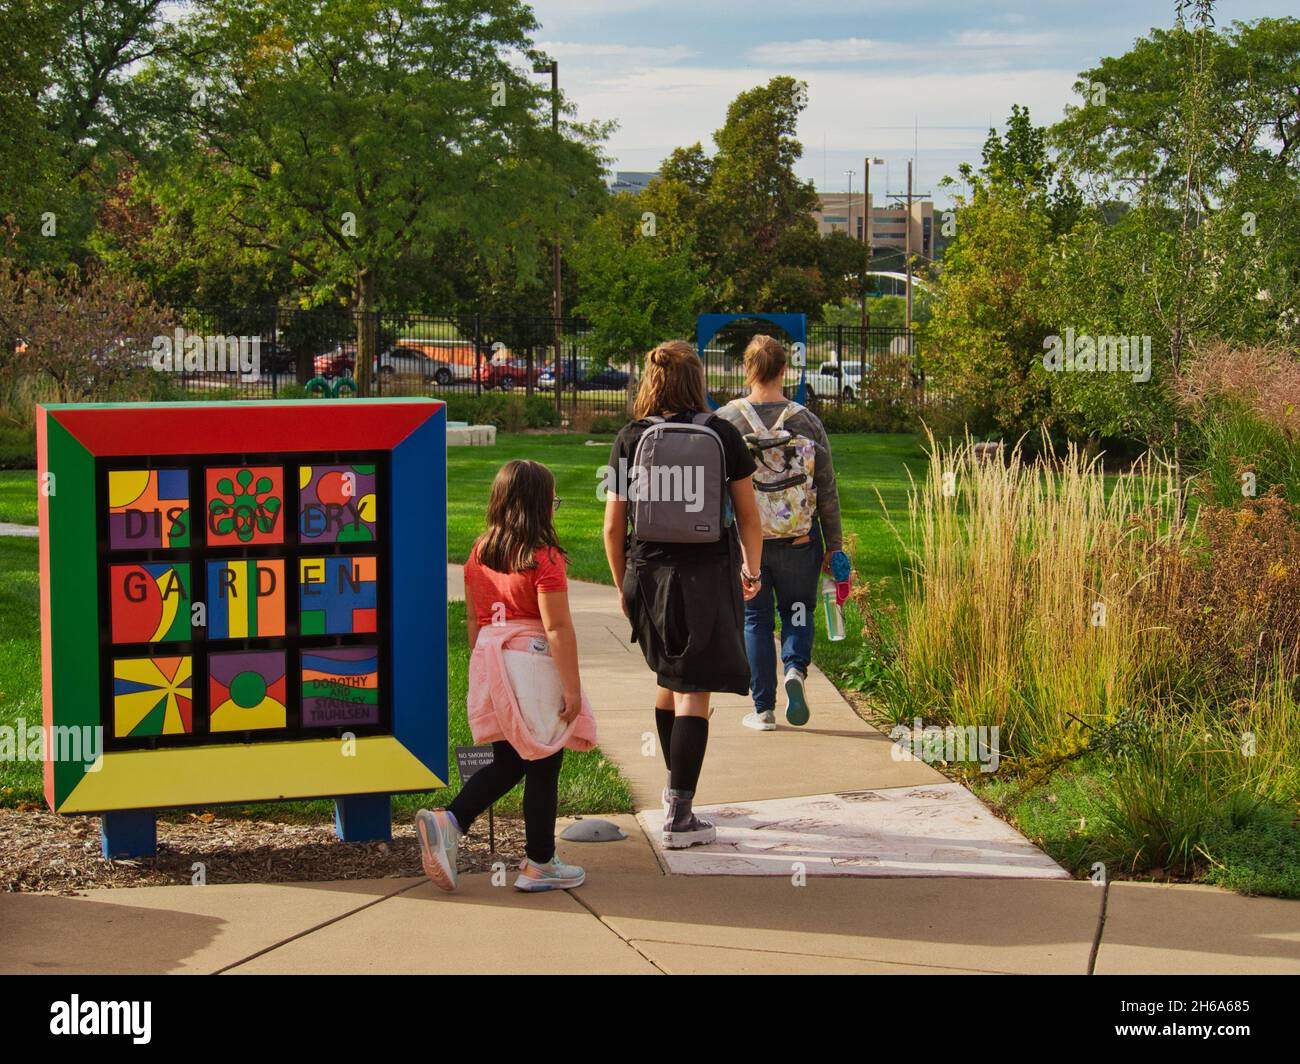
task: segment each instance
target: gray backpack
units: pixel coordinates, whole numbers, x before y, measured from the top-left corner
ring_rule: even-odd
[[[726,481],[724,450],[719,434],[705,424],[713,414],[706,412],[695,415],[690,423],[674,423],[657,416],[646,418],[651,423],[638,440],[627,490],[635,537],[640,541],[667,543],[714,543],[723,535],[727,510],[724,504]]]

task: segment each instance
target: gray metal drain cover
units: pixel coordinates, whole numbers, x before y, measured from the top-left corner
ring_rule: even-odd
[[[583,818],[572,823],[561,832],[561,837],[567,841],[588,842],[620,841],[628,836],[615,823],[601,819],[589,819]]]

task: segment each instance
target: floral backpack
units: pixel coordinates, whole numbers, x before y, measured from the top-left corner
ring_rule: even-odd
[[[808,437],[793,434],[783,426],[788,418],[804,410],[802,405],[791,401],[771,428],[767,428],[749,400],[742,397],[732,402],[749,424],[752,431],[744,435],[744,439],[757,464],[753,481],[764,538],[792,538],[809,534],[816,512],[816,488],[813,476],[816,457],[816,444]]]

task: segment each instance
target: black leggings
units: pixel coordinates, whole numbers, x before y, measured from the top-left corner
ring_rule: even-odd
[[[473,775],[448,807],[463,832],[467,832],[474,820],[521,781],[525,780],[523,804],[526,833],[526,854],[531,861],[545,864],[553,859],[555,851],[554,837],[558,798],[558,781],[563,759],[563,749],[541,760],[522,759],[507,741],[497,741],[492,744],[494,755],[493,763]]]

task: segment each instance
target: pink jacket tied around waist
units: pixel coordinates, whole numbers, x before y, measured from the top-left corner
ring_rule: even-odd
[[[537,740],[525,723],[507,673],[503,654],[504,650],[528,650],[533,639],[545,637],[545,630],[537,620],[518,620],[499,625],[488,625],[480,628],[469,666],[467,712],[472,735],[477,744],[506,740],[524,760],[538,760],[549,756],[562,748],[585,752],[595,746],[597,733],[595,720],[588,697],[583,691],[580,714],[570,722],[554,745],[545,745]]]

